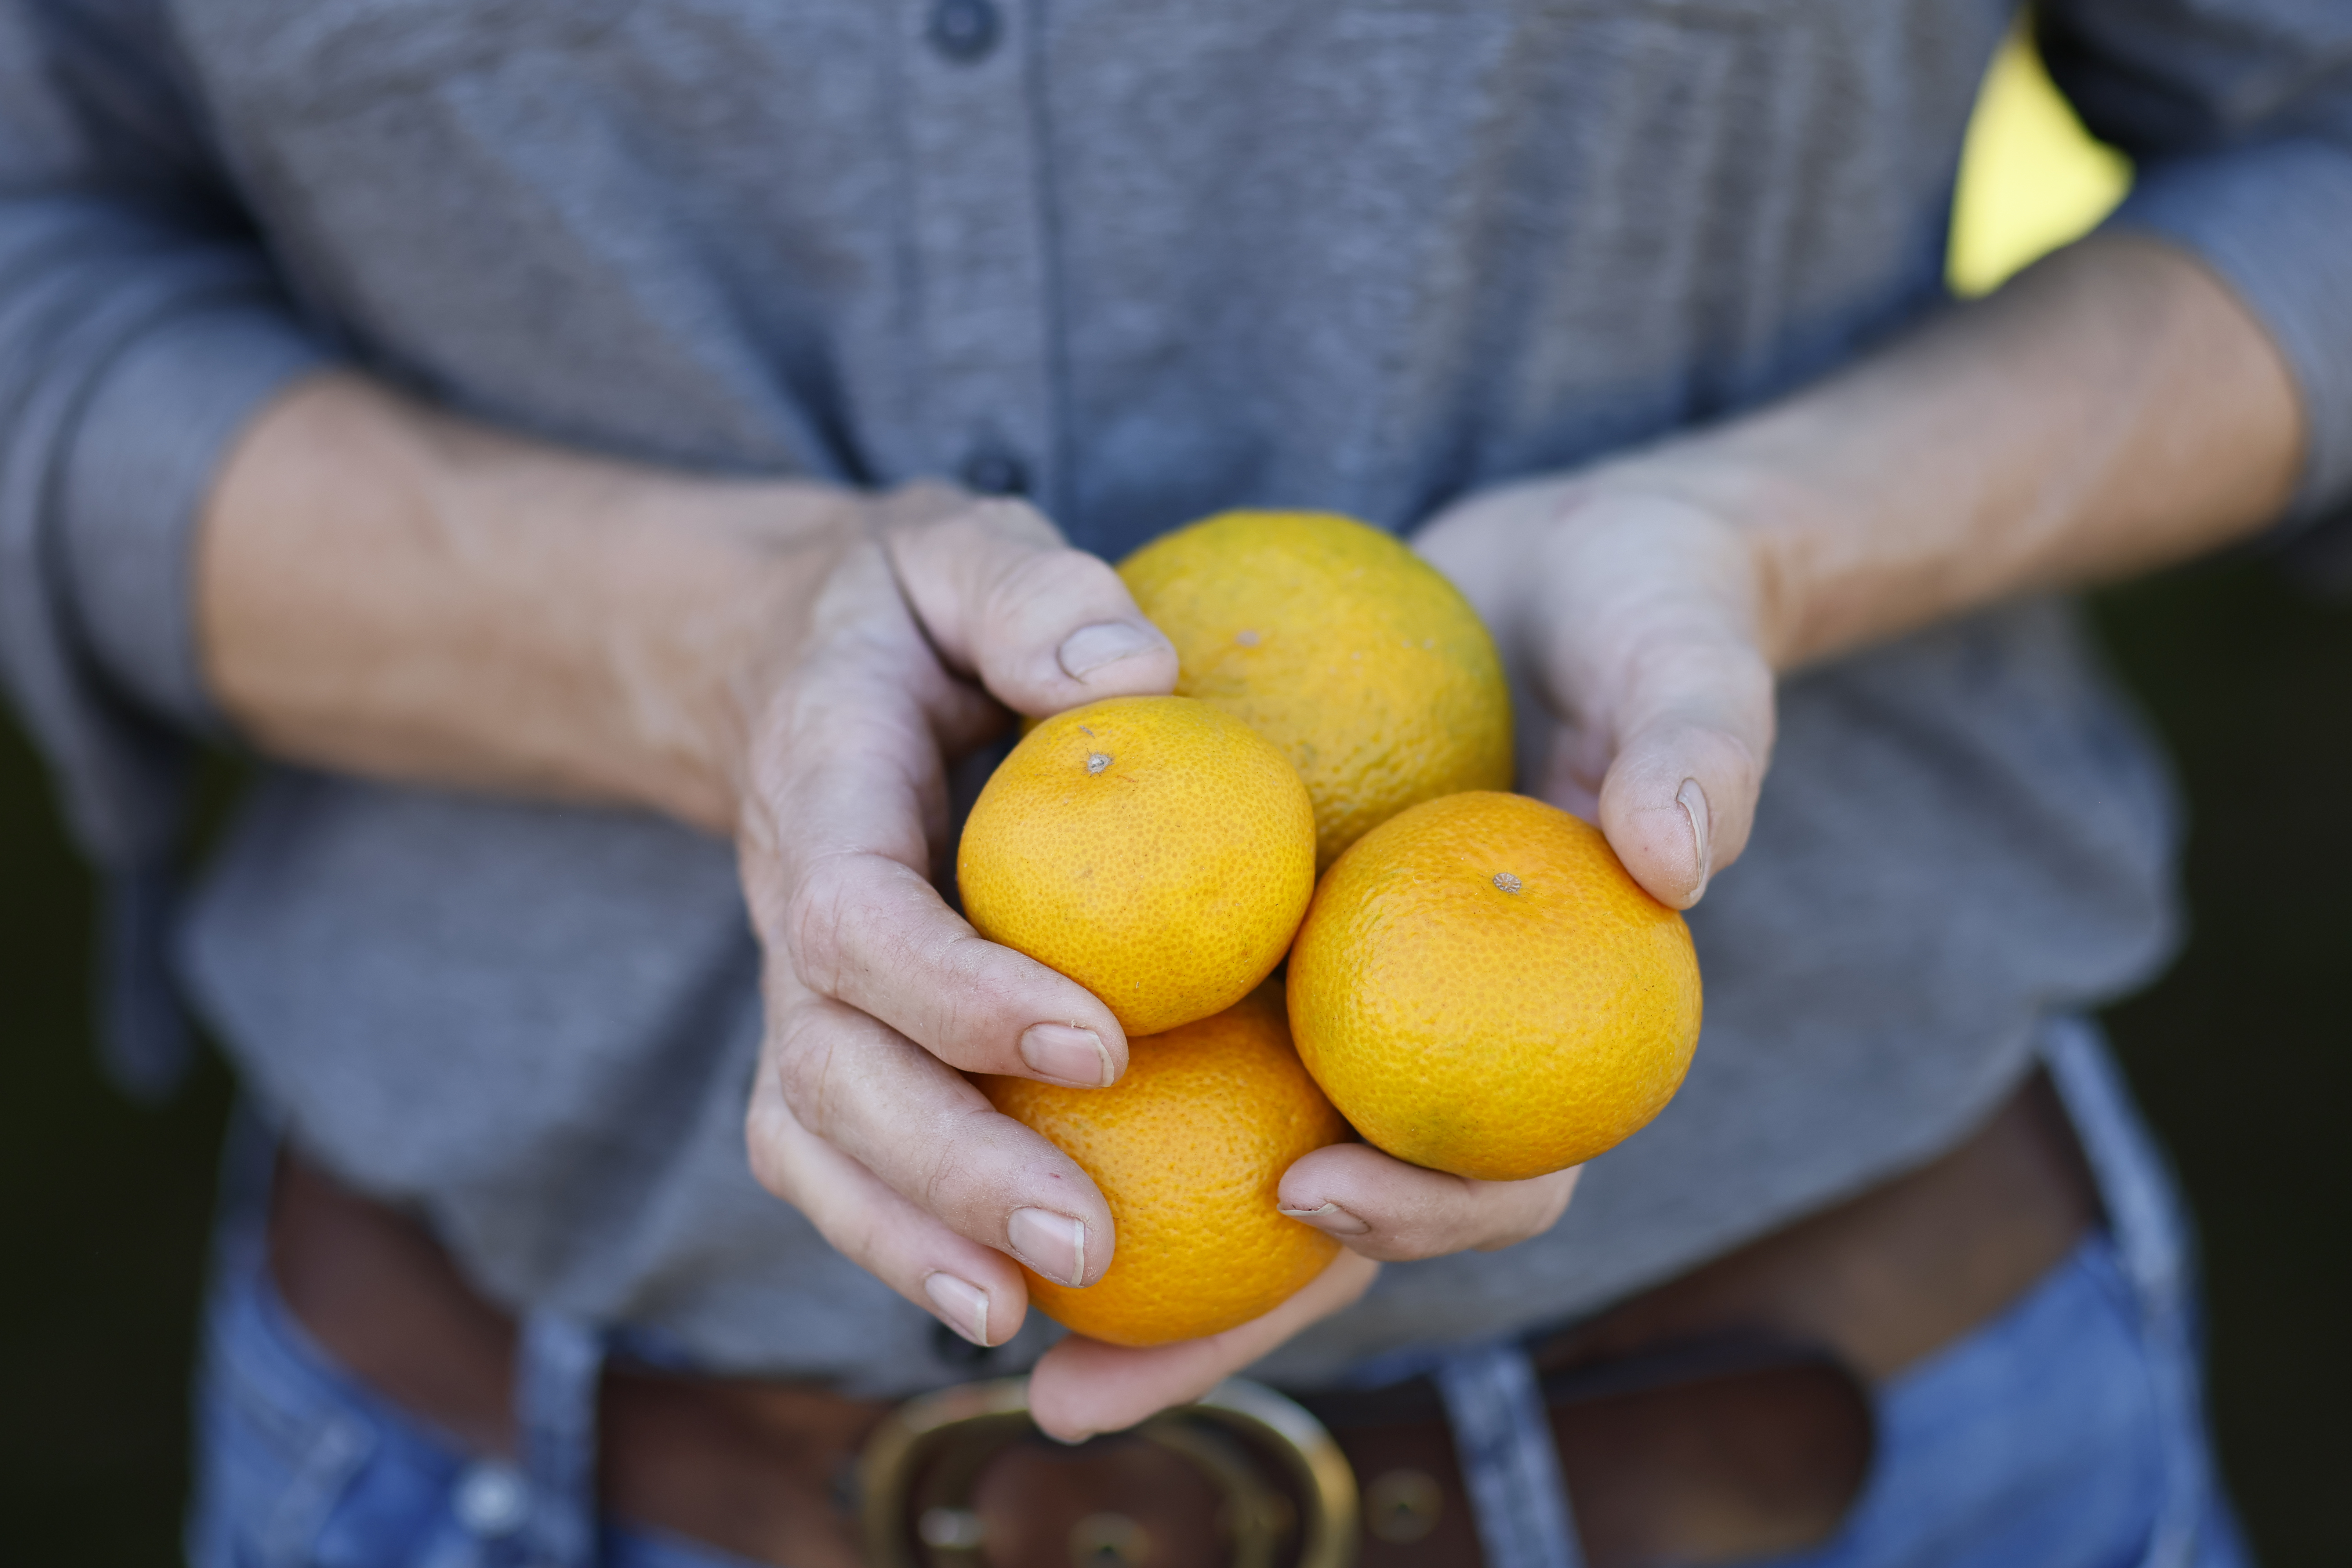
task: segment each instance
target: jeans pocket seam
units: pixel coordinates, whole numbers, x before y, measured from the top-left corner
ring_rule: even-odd
[[[312,1560],[310,1549],[374,1446],[373,1435],[362,1421],[338,1415],[326,1420],[270,1512],[260,1540],[263,1561],[273,1568],[298,1568]]]

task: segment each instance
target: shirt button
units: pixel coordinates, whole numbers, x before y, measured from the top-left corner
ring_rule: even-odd
[[[1001,32],[1000,16],[992,0],[938,0],[930,19],[929,36],[933,46],[947,58],[963,63],[976,62],[992,51]]]
[[[471,1466],[459,1479],[452,1507],[459,1524],[479,1539],[495,1539],[510,1534],[522,1525],[529,1511],[529,1494],[523,1480],[511,1467],[491,1461]]]
[[[1028,494],[1029,483],[1025,467],[1018,458],[1002,449],[991,447],[975,452],[962,465],[960,477],[966,488],[978,494],[991,496],[1019,496]]]

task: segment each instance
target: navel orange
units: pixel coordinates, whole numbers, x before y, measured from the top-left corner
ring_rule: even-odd
[[[1166,535],[1131,554],[1118,569],[1141,610],[1173,641],[1181,662],[1177,689],[1241,717],[1282,749],[1305,782],[1316,809],[1318,871],[1369,829],[1414,803],[1468,789],[1508,789],[1514,770],[1511,712],[1507,679],[1492,639],[1473,608],[1444,576],[1391,535],[1343,516],[1318,512],[1229,511]]]
[[[1028,1272],[1030,1297],[1049,1317],[1081,1333],[1122,1345],[1151,1345],[1219,1332],[1265,1313],[1313,1279],[1338,1253],[1339,1242],[1278,1213],[1277,1185],[1295,1160],[1348,1136],[1347,1126],[1302,1067],[1284,1023],[1280,992],[1269,984],[1215,1016],[1129,1043],[1129,1069],[1108,1089],[1079,1089],[1003,1076],[976,1079],[996,1109],[1045,1136],[1070,1155],[1097,1183],[1111,1208],[1117,1233],[1113,1261],[1095,1286],[1076,1289]]]
[[[1097,994],[1130,1036],[1156,1034],[1231,1007],[1279,963],[1311,896],[1315,868],[1313,814],[1304,785],[1281,752],[1235,717],[1181,696],[1109,699],[1060,714],[1034,727],[992,775],[967,819],[956,869],[965,913],[982,936],[1037,959]]]
[[[1654,1119],[1683,1081],[1700,1026],[1702,987],[1693,946],[1681,915],[1653,899],[1624,870],[1599,830],[1549,805],[1521,796],[1477,791],[1453,795],[1407,810],[1360,839],[1324,877],[1292,952],[1287,976],[1289,1013],[1301,1058],[1333,1102],[1373,1145],[1412,1163],[1483,1180],[1519,1180],[1577,1164],[1615,1145]]]

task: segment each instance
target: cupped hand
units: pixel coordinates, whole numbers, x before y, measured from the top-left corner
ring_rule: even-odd
[[[1746,846],[1774,735],[1774,667],[1766,647],[1770,587],[1748,538],[1670,482],[1606,475],[1530,482],[1478,493],[1435,518],[1416,542],[1421,552],[1465,591],[1495,633],[1519,694],[1523,787],[1597,824],[1633,877],[1663,903],[1687,910]]]
[[[1108,1007],[1080,986],[1022,954],[984,941],[941,899],[931,879],[947,847],[949,763],[1003,729],[1007,710],[1043,715],[1109,696],[1167,692],[1176,678],[1176,656],[1103,561],[1066,547],[1046,520],[1024,504],[924,487],[875,500],[868,542],[850,550],[818,597],[808,636],[788,672],[755,708],[741,768],[739,849],[747,903],[764,950],[765,1041],[746,1124],[752,1170],[765,1186],[799,1207],[837,1249],[976,1343],[1000,1344],[1020,1328],[1027,1299],[1014,1259],[1073,1285],[1099,1279],[1116,1243],[1108,1205],[1085,1173],[1046,1141],[994,1111],[958,1068],[1097,1088],[1114,1082],[1126,1067],[1126,1038]]]
[[[1096,1088],[1114,1083],[1126,1064],[1124,1034],[1100,1000],[1041,964],[982,939],[941,900],[931,880],[946,850],[948,763],[1002,728],[1005,709],[1039,716],[1104,697],[1169,690],[1176,659],[1103,562],[1065,548],[1048,522],[1024,505],[921,489],[882,503],[871,542],[851,552],[819,597],[808,641],[754,721],[743,769],[740,849],[747,900],[765,950],[768,1033],[746,1126],[754,1172],[767,1187],[800,1208],[836,1248],[971,1341],[999,1345],[1019,1330],[1028,1303],[1015,1258],[1053,1278],[1092,1284],[1108,1264],[1116,1240],[1107,1204],[1083,1171],[1047,1142],[994,1111],[961,1072],[1006,1073]],[[1283,1175],[1283,1211],[1340,1239],[1346,1249],[1316,1282],[1265,1317],[1218,1336],[1144,1350],[1071,1337],[1046,1354],[1033,1377],[1032,1410],[1045,1429],[1067,1439],[1121,1427],[1190,1399],[1363,1293],[1384,1261],[1505,1246],[1548,1229],[1568,1205],[1576,1172],[1507,1184],[1474,1182],[1412,1167],[1358,1143],[1318,1150]]]
[[[1435,519],[1418,542],[1426,556],[1462,587],[1495,630],[1519,689],[1537,702],[1519,721],[1533,731],[1534,791],[1601,826],[1632,874],[1664,903],[1688,909],[1745,844],[1772,736],[1772,672],[1754,630],[1760,617],[1759,577],[1745,541],[1701,508],[1667,492],[1571,480],[1532,483],[1478,494]],[[1479,1182],[1412,1166],[1359,1142],[1321,1149],[1291,1165],[1279,1184],[1282,1211],[1339,1239],[1348,1250],[1314,1287],[1265,1319],[1208,1340],[1133,1352],[1074,1340],[1048,1353],[1032,1382],[1031,1410],[1049,1431],[1067,1437],[1118,1427],[1205,1390],[1220,1376],[1361,1295],[1382,1260],[1402,1261],[1507,1247],[1545,1232],[1565,1213],[1580,1173],[1576,1168],[1515,1184]]]

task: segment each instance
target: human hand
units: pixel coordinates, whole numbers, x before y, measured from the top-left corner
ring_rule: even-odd
[[[803,1210],[835,1247],[971,1340],[1001,1344],[1021,1327],[1027,1299],[1013,1257],[1059,1279],[1098,1280],[1117,1242],[1107,1205],[1086,1173],[1051,1144],[992,1110],[957,1068],[1105,1087],[1125,1068],[1125,1036],[1100,1000],[1033,960],[983,941],[941,900],[930,879],[945,851],[947,763],[1001,727],[1004,706],[1039,716],[1109,695],[1167,690],[1176,676],[1173,650],[1141,617],[1108,565],[1061,545],[1047,521],[1025,506],[918,489],[887,502],[872,545],[847,557],[819,596],[805,645],[753,724],[743,765],[741,851],[746,894],[767,952],[768,1036],[746,1125],[753,1168],[765,1185]],[[1047,1354],[1033,1380],[1032,1410],[1045,1429],[1067,1438],[1123,1426],[1197,1394],[1367,1289],[1381,1258],[1505,1243],[1555,1218],[1573,1176],[1502,1187],[1414,1170],[1358,1145],[1311,1155],[1286,1176],[1283,1201],[1356,1247],[1274,1313],[1226,1333],[1174,1345],[1133,1350],[1074,1337]]]
[[[1669,479],[1607,476],[1529,482],[1475,494],[1433,520],[1416,542],[1421,552],[1465,591],[1495,633],[1520,701],[1522,769],[1529,791],[1597,824],[1633,877],[1664,904],[1687,910],[1701,899],[1713,874],[1736,859],[1748,839],[1774,734],[1774,683],[1765,576],[1748,536],[1701,500],[1680,493]]]
[[[1745,841],[1772,732],[1772,674],[1755,637],[1754,574],[1742,539],[1701,509],[1670,495],[1554,481],[1482,493],[1435,520],[1420,542],[1423,553],[1463,587],[1495,631],[1517,683],[1544,704],[1532,718],[1538,793],[1601,825],[1631,872],[1660,900],[1683,909],[1697,901],[1713,869],[1733,859]],[[1565,1211],[1580,1173],[1576,1168],[1514,1184],[1483,1183],[1412,1166],[1360,1142],[1317,1150],[1286,1171],[1279,1186],[1284,1212],[1324,1230],[1364,1259],[1402,1260],[1507,1247],[1547,1231]],[[1153,1388],[1131,1373],[1080,1392],[1041,1364],[1032,1403],[1097,1430]],[[1187,1347],[1171,1347],[1166,1370],[1172,1377]],[[1072,1364],[1096,1368],[1093,1352],[1078,1350]]]
[[[1771,673],[1754,636],[1753,573],[1743,540],[1697,507],[1672,496],[1554,481],[1484,493],[1435,520],[1420,542],[1424,553],[1465,589],[1494,629],[1519,683],[1545,704],[1532,718],[1540,794],[1602,825],[1630,870],[1663,902],[1687,909],[1744,844],[1771,736]],[[1507,1247],[1545,1232],[1565,1213],[1580,1173],[1575,1168],[1517,1183],[1483,1183],[1412,1166],[1360,1142],[1323,1148],[1292,1164],[1279,1184],[1284,1212],[1339,1239],[1352,1256],[1328,1289],[1354,1296],[1371,1282],[1370,1260],[1399,1261]],[[1032,1407],[1052,1430],[1108,1430],[1209,1386],[1213,1340],[1130,1355],[1113,1371],[1100,1347],[1073,1343],[1047,1357],[1033,1381]],[[1331,1310],[1302,1300],[1296,1321],[1271,1336],[1255,1323],[1219,1340],[1257,1342],[1259,1352]]]
[[[876,500],[870,540],[848,552],[817,597],[808,635],[790,668],[756,708],[742,757],[739,846],[747,903],[764,948],[767,1034],[746,1125],[752,1170],[766,1186],[801,1209],[841,1252],[977,1343],[1000,1344],[1020,1328],[1027,1299],[1013,1258],[1074,1285],[1099,1279],[1115,1245],[1108,1205],[1084,1171],[1042,1138],[995,1112],[961,1071],[1016,1075],[1092,1088],[1111,1084],[1126,1068],[1125,1035],[1101,1001],[1037,962],[979,938],[932,885],[948,847],[948,764],[1003,728],[1006,708],[1040,716],[1105,697],[1168,691],[1177,673],[1173,647],[1142,617],[1107,563],[1065,546],[1049,523],[1028,506],[921,486]]]

